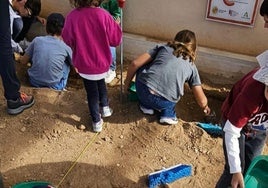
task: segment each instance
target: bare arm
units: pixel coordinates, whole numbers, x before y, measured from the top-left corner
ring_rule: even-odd
[[[20,57],[19,62],[23,64],[27,64],[29,62],[30,58],[26,53],[24,55]]]
[[[36,16],[36,18],[42,25],[46,25],[47,21],[45,18],[38,16]]]
[[[203,110],[205,114],[210,114],[210,110],[211,111],[208,105],[208,101],[207,98],[204,93],[201,85],[197,85],[199,86],[193,86],[192,89],[193,93],[198,104]]]
[[[127,73],[127,74],[126,78],[124,82],[124,88],[126,92],[130,86],[130,84],[135,75],[137,70],[144,65],[150,62],[152,59],[150,55],[151,54],[145,53],[139,56],[139,57],[132,61],[128,68]]]

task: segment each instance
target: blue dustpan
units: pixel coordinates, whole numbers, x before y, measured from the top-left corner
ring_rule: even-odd
[[[217,136],[221,136],[223,132],[222,127],[220,127],[220,126],[209,123],[202,123],[198,122],[197,125],[198,126],[203,129],[209,134]]]
[[[255,157],[249,167],[245,175],[244,181],[245,183],[245,188],[268,188],[268,156],[266,155],[262,155]]]

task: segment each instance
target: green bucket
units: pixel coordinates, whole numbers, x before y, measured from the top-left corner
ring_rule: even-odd
[[[41,181],[32,181],[30,182],[24,182],[13,185],[12,188],[53,188],[50,183]]]
[[[138,101],[138,99],[136,91],[135,83],[133,80],[130,85],[129,92],[130,90],[129,96],[128,94],[128,99],[131,101]]]
[[[268,156],[266,155],[262,155],[255,157],[249,167],[245,175],[244,181],[245,183],[245,188],[268,188]]]

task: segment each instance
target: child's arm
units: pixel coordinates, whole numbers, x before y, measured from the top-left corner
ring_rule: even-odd
[[[208,101],[206,96],[205,95],[201,85],[195,85],[197,86],[193,86],[192,89],[193,93],[198,104],[203,110],[205,114],[210,114],[210,110],[211,111],[208,105]]]
[[[47,20],[45,18],[38,16],[36,16],[36,18],[42,25],[46,25]]]
[[[139,57],[132,61],[128,68],[127,73],[126,79],[125,79],[124,83],[125,91],[127,91],[130,86],[130,84],[132,80],[135,75],[137,70],[144,65],[152,61],[152,59],[149,53],[145,53],[139,56]]]
[[[24,55],[19,58],[19,62],[22,64],[27,64],[29,61],[30,60],[30,56],[25,53]]]

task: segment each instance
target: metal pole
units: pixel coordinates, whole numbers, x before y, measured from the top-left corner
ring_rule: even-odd
[[[120,72],[121,70],[120,75],[121,73],[120,78],[121,76],[120,80],[121,78],[120,83],[120,98],[122,102],[123,96],[123,59],[124,61],[123,56],[123,34],[122,36],[122,41],[120,45]],[[121,27],[123,33],[123,12],[122,8],[120,8],[121,16],[121,17],[120,23]]]

